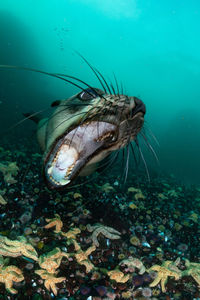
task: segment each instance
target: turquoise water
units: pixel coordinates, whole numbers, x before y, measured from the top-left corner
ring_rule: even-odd
[[[147,107],[146,121],[159,141],[160,147],[156,147],[160,159],[161,169],[174,174],[182,181],[189,183],[199,183],[200,177],[199,173],[200,165],[199,153],[200,149],[200,87],[199,83],[200,67],[200,2],[195,0],[189,1],[123,0],[52,0],[46,1],[32,0],[0,0],[0,64],[13,64],[37,68],[52,72],[63,72],[74,75],[88,82],[92,85],[98,86],[98,82],[87,66],[74,52],[75,49],[80,52],[109,79],[113,80],[113,72],[115,72],[117,79],[122,82],[128,94],[138,96],[144,101]],[[0,77],[1,81],[0,86],[1,128],[6,127],[20,120],[22,111],[37,110],[48,107],[52,101],[69,96],[78,90],[57,80],[29,73],[1,71]]]

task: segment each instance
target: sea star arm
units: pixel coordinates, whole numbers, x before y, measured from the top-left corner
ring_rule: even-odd
[[[61,231],[61,230],[63,226],[63,222],[61,220],[59,215],[57,214],[55,214],[55,218],[50,219],[48,218],[44,219],[48,222],[50,223],[44,226],[46,227],[44,228],[48,229],[55,226],[56,227],[54,231],[56,233],[62,232]]]
[[[148,286],[153,287],[154,287],[159,284],[160,280],[161,280],[160,276],[157,275],[157,276],[151,284]]]
[[[16,291],[13,287],[12,288],[13,284],[12,280],[5,280],[5,287],[7,291],[13,294],[16,294],[17,293],[17,289]]]
[[[66,279],[65,277],[60,277],[58,278],[50,278],[46,280],[45,280],[44,284],[45,286],[49,291],[52,290],[55,296],[57,296],[57,292],[56,283],[60,283]]]
[[[166,286],[167,281],[167,277],[165,277],[161,279],[161,289],[164,294],[166,291],[165,284]]]
[[[191,273],[191,275],[195,281],[196,281],[199,286],[200,286],[200,274],[195,273]]]

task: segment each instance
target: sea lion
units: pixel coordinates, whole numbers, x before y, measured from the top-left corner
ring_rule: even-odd
[[[142,101],[135,97],[130,97],[123,95],[106,94],[101,90],[95,88],[87,89],[75,95],[68,99],[56,103],[57,107],[52,116],[48,119],[42,119],[38,124],[37,135],[38,141],[44,153],[44,176],[49,187],[58,189],[66,186],[72,182],[79,175],[88,175],[96,169],[97,164],[112,152],[124,147],[137,136],[143,125],[145,111],[145,107]]]
[[[115,151],[127,146],[131,141],[136,140],[138,134],[143,126],[146,109],[144,103],[136,97],[124,95],[119,90],[117,85],[117,93],[112,85],[108,85],[104,78],[99,72],[92,69],[102,85],[103,89],[93,88],[81,80],[74,77],[61,74],[54,74],[27,68],[21,68],[23,69],[41,73],[56,77],[66,81],[80,88],[80,92],[67,99],[53,102],[51,106],[56,108],[52,115],[48,118],[39,120],[38,115],[36,114],[25,116],[36,121],[37,121],[37,138],[43,152],[43,171],[45,180],[49,188],[58,190],[66,187],[72,183],[77,176],[83,176],[88,175],[94,171],[97,167],[98,163]],[[72,79],[85,84],[87,88],[83,88],[72,80]],[[18,68],[14,66],[0,66],[0,68]]]

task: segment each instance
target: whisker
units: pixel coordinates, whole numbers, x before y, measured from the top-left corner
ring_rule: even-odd
[[[29,71],[42,74],[59,79],[71,84],[72,85],[82,90],[83,92],[84,88],[77,84],[67,79],[53,73],[51,73],[43,71],[37,69],[24,67],[11,65],[0,65],[0,68],[10,69],[14,69],[21,70]],[[65,75],[65,77],[69,77],[70,79],[70,76],[69,75]],[[93,96],[92,93],[91,95]],[[77,78],[76,80],[78,80]],[[75,77],[74,78],[75,80]],[[88,93],[89,95],[89,92]]]
[[[100,166],[95,170],[97,170],[103,166],[104,166],[105,164],[106,168],[100,172],[99,171],[99,175],[106,171],[113,163],[114,162],[116,161],[119,155],[120,149],[116,150],[116,151],[113,155],[109,162],[109,163],[108,165],[108,161],[104,164],[100,164]]]
[[[72,115],[72,116],[64,120],[60,123],[58,123],[60,124],[56,126],[52,132],[52,133],[60,126],[64,123],[77,116],[83,114],[85,114],[85,112],[82,112],[75,115]]]
[[[39,115],[39,114],[49,110],[50,108],[42,110],[41,110],[31,114],[31,115],[22,119],[10,127],[5,131],[4,132],[5,134],[11,130],[15,128],[27,120],[28,120],[32,117]]]
[[[56,75],[69,78],[76,80],[81,83],[82,83],[88,87],[89,87],[96,95],[97,93],[100,98],[104,98],[105,99],[100,93],[91,86],[84,81],[74,76],[72,76],[60,73],[55,73],[55,75]],[[93,96],[89,91],[85,90],[83,89],[85,88],[81,89],[89,94],[89,95]]]
[[[115,81],[116,85],[119,98],[120,98],[119,86],[117,80],[115,73],[113,73],[113,74]]]
[[[95,75],[99,81],[102,87],[105,92],[106,94],[107,92],[105,86],[104,87],[103,83],[95,70],[92,66],[87,60],[84,56],[77,51],[75,51],[76,54],[82,58],[92,71]]]
[[[117,158],[119,154],[120,148],[119,151],[118,149],[114,155],[113,155],[112,159],[109,164],[109,166],[108,166],[103,170],[97,174],[97,177],[106,171],[110,166]],[[94,180],[94,178],[91,178],[87,180],[82,183],[67,187],[69,189],[81,186]],[[101,165],[102,166],[97,167],[96,171],[103,166]],[[108,163],[104,164],[105,165]]]
[[[88,116],[92,111],[93,110],[97,109],[96,107],[92,107],[81,120],[81,121],[76,129],[76,130],[73,135],[70,143],[70,146],[76,133],[79,126],[80,126],[86,121]],[[99,113],[100,110],[101,113],[101,108],[99,107],[99,111],[98,110],[96,112],[96,117],[98,113]],[[89,124],[88,123],[85,129],[86,131],[86,129]]]
[[[120,182],[122,180],[124,173],[123,169],[124,170],[125,155],[125,150],[126,149],[122,148],[122,157],[121,170],[121,175]]]
[[[145,135],[145,133],[144,135],[141,131],[140,133],[144,139],[145,142],[147,146],[153,155],[156,160],[158,164],[160,164],[159,160],[155,151],[149,142]]]
[[[145,125],[146,125],[147,122],[145,121],[144,127],[145,127],[145,131],[146,129],[159,147],[160,147],[159,141],[157,139],[149,127],[150,126],[146,127]]]
[[[125,173],[124,184],[125,184],[127,179],[129,167],[129,153],[130,155],[129,146],[129,142],[128,145],[126,147],[127,157],[125,169]]]
[[[60,104],[59,106],[61,107],[61,106],[65,107],[65,108],[53,114],[47,119],[46,119],[44,123],[42,123],[39,127],[38,125],[38,129],[39,129],[47,123],[57,115],[65,111],[68,107],[72,107],[73,106],[75,107],[78,106],[76,107],[80,106],[84,106],[89,105],[87,106],[92,106],[92,104],[88,104],[84,103],[83,105],[82,103],[75,105],[77,104],[70,105],[72,104],[67,104],[68,103],[64,104]],[[71,116],[73,117],[76,115]]]
[[[108,84],[103,75],[95,68],[96,72],[100,75],[106,85],[107,88],[110,94],[112,94],[112,93]]]
[[[123,89],[124,91],[123,87],[123,83],[121,81],[121,93],[123,96],[124,92]]]
[[[142,160],[144,164],[147,176],[149,183],[150,181],[150,177],[147,165],[144,157],[142,151],[140,147],[137,139],[136,138],[135,142],[137,146],[141,156]]]
[[[116,96],[116,93],[114,87],[112,83],[110,83],[110,85],[114,95]]]
[[[135,153],[135,150],[134,150],[132,142],[129,143],[131,144],[129,144],[131,148],[131,149],[134,159],[136,167],[137,170],[138,168],[138,164]]]

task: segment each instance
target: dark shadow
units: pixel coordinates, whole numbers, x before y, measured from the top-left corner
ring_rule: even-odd
[[[45,93],[43,88],[45,79],[38,74],[16,70],[10,70],[0,69],[0,134],[4,133],[6,129],[17,122],[22,119],[22,112],[41,109],[45,103],[47,103],[48,95]],[[9,13],[5,12],[0,12],[0,64],[14,65],[31,67],[40,65],[41,60],[37,43],[21,21]],[[17,132],[20,135],[30,135],[29,128],[33,128],[33,124],[29,121],[14,131],[16,137]]]

